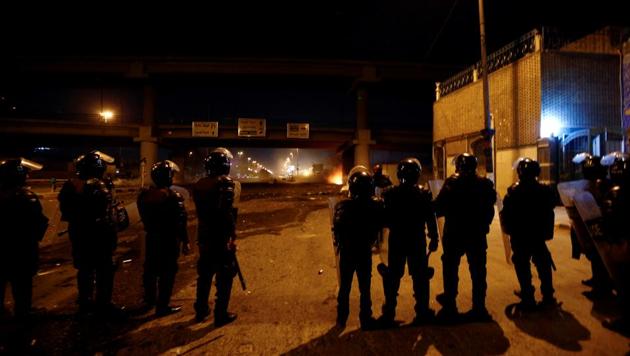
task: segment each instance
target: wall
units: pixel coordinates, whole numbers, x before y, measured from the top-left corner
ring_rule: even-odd
[[[534,144],[539,134],[540,104],[540,53],[536,52],[491,73],[489,77],[490,101],[490,109],[495,121],[497,148],[505,148]],[[482,82],[479,80],[447,95],[434,103],[434,141],[478,131],[484,128],[482,93]]]
[[[528,157],[533,159],[537,159],[537,149],[536,144],[532,146],[526,146],[518,148],[502,149],[497,150],[497,178],[496,180],[497,184],[495,188],[501,197],[502,197],[506,194],[508,187],[518,180],[518,177],[515,170],[513,169],[513,165],[516,160],[521,157]]]
[[[595,54],[564,52],[545,52],[542,57],[542,119],[555,119],[565,130],[575,128],[600,128],[619,129],[621,125],[621,112],[619,62],[619,56]]]

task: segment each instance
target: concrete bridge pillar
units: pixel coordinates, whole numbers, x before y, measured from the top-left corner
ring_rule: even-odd
[[[140,143],[140,171],[139,173],[141,186],[146,186],[150,184],[150,170],[152,166],[158,159],[158,140],[154,133],[155,125],[155,91],[153,87],[147,84],[144,89],[144,98],[143,117],[142,124],[139,128],[139,137],[134,140]]]
[[[366,89],[360,86],[357,90],[357,122],[356,133],[354,143],[354,165],[363,165],[369,168],[370,166],[370,150],[369,146],[371,143],[371,132],[368,125],[367,108],[367,98],[368,94]]]

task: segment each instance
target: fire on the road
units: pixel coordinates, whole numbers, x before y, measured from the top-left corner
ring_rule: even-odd
[[[331,184],[340,185],[344,184],[343,183],[343,178],[342,171],[340,167],[337,167],[327,178],[327,182]]]

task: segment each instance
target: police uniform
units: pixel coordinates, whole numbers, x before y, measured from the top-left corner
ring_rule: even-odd
[[[389,229],[388,274],[389,281],[386,285],[382,319],[391,323],[394,319],[400,281],[403,276],[406,264],[412,278],[415,301],[416,322],[427,321],[426,319],[433,316],[433,311],[429,309],[429,283],[427,251],[425,227],[433,244],[437,249],[438,235],[435,214],[431,202],[431,193],[424,187],[417,184],[421,169],[419,162],[415,159],[406,159],[399,164],[398,175],[402,184],[387,188],[383,194],[387,223]],[[404,165],[410,165],[418,168],[411,178],[401,177],[401,169],[405,169]]]
[[[603,217],[603,225],[604,236],[610,241],[612,249],[618,249],[618,254],[630,245],[630,235],[628,227],[628,218],[630,215],[630,171],[629,160],[627,156],[616,157],[614,162],[610,168],[610,173],[612,180],[612,187],[604,197],[602,209]],[[605,320],[602,325],[610,329],[627,333],[630,329],[630,284],[628,280],[627,274],[630,269],[629,257],[627,254],[622,258],[617,258],[613,266],[613,270],[616,274],[617,287],[618,297],[621,303],[622,314],[619,318],[610,320]]]
[[[597,298],[609,296],[611,294],[613,285],[607,270],[600,255],[591,239],[587,239],[587,241],[580,241],[577,237],[575,229],[582,230],[582,236],[588,236],[588,230],[581,218],[577,217],[573,222],[571,230],[572,240],[582,242],[575,245],[581,247],[580,252],[584,254],[591,264],[592,275],[592,279],[583,281],[584,284],[592,287],[591,291],[584,292],[585,295],[591,298]],[[606,177],[606,170],[601,164],[601,157],[586,154],[584,159],[581,163],[583,176],[589,182],[586,189],[591,193],[600,207],[604,205],[604,199],[611,186],[611,182]],[[570,213],[578,215],[575,210]]]
[[[233,207],[235,184],[228,175],[231,158],[231,154],[214,150],[206,160],[206,165],[209,175],[199,180],[193,187],[193,197],[196,208],[198,220],[198,243],[200,256],[197,265],[198,275],[195,308],[198,321],[202,321],[209,313],[208,300],[212,279],[216,275],[216,300],[214,308],[215,316],[215,325],[219,326],[230,322],[237,317],[233,314],[228,312],[228,308],[232,285],[235,274],[233,251],[230,245],[235,238],[236,209]],[[213,162],[224,159],[223,168],[218,166]]]
[[[530,159],[524,159],[519,162],[519,173],[520,181],[509,187],[503,202],[504,206],[501,212],[501,222],[505,232],[510,235],[513,253],[512,259],[520,286],[519,294],[522,300],[521,304],[526,307],[533,307],[535,303],[530,261],[536,266],[541,283],[541,289],[544,304],[555,304],[554,291],[552,281],[552,258],[545,242],[553,238],[555,197],[550,187],[538,182],[536,178],[540,172],[540,167],[537,162]],[[533,172],[527,174],[528,169]]]
[[[105,168],[105,164],[97,153],[89,153],[77,159],[77,170],[78,178],[69,179],[63,186],[58,197],[63,220],[68,221],[68,232],[72,245],[73,264],[77,270],[78,301],[81,312],[90,312],[95,301],[97,311],[106,313],[113,310],[112,296],[115,266],[113,262],[113,254],[117,246],[117,232],[112,216],[112,195],[102,178]],[[96,285],[96,296],[94,300],[94,285]]]
[[[168,172],[172,170],[169,161],[163,161],[155,164],[152,170],[152,176],[156,186],[143,190],[138,197],[137,205],[146,233],[145,241],[146,247],[146,254],[144,266],[143,283],[145,291],[145,303],[150,306],[156,303],[156,314],[161,315],[179,311],[180,307],[169,305],[178,265],[177,261],[180,253],[180,244],[186,248],[188,243],[187,226],[187,214],[184,204],[184,199],[181,195],[170,188],[173,178],[163,184],[156,178],[153,172],[162,169]]]
[[[339,202],[335,207],[333,225],[335,240],[339,250],[340,283],[337,300],[337,325],[345,326],[349,313],[349,300],[353,276],[356,271],[360,292],[360,309],[359,316],[362,329],[368,329],[374,326],[374,320],[372,316],[371,287],[372,255],[372,249],[383,226],[383,205],[381,200],[373,196],[373,185],[372,178],[368,172],[364,170],[354,173],[349,179],[349,186],[351,198]]]
[[[41,205],[35,193],[24,187],[26,174],[18,181],[8,182],[7,175],[14,175],[17,170],[27,170],[16,160],[4,161],[0,166],[0,225],[4,229],[0,238],[0,301],[4,302],[4,290],[7,283],[11,284],[15,308],[14,313],[17,318],[27,317],[31,309],[32,299],[32,278],[36,274],[38,266],[38,244],[43,237],[48,225],[48,219],[43,215]]]
[[[487,233],[494,216],[494,205],[496,201],[496,192],[493,187],[492,180],[476,175],[476,158],[468,154],[463,154],[456,159],[463,162],[457,165],[466,169],[458,168],[458,172],[447,178],[435,201],[436,216],[445,216],[442,257],[444,292],[438,300],[443,307],[438,316],[451,316],[457,313],[456,300],[458,292],[458,273],[460,261],[463,255],[467,256],[472,282],[473,308],[470,313],[474,317],[485,319],[489,318],[485,305],[485,300],[487,287],[486,278]]]

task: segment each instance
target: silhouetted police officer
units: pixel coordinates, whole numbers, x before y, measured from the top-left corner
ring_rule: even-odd
[[[504,206],[501,212],[501,222],[505,232],[511,236],[512,259],[520,286],[520,290],[517,294],[521,299],[520,307],[526,310],[536,307],[530,265],[530,259],[535,264],[540,279],[544,305],[555,305],[554,291],[552,283],[552,257],[544,241],[553,239],[555,196],[549,186],[539,183],[537,179],[541,170],[538,162],[529,158],[523,158],[518,161],[517,170],[519,181],[508,188],[504,201]]]
[[[161,316],[171,314],[181,310],[181,306],[169,306],[171,296],[178,267],[178,259],[181,245],[184,253],[188,253],[189,247],[187,228],[187,214],[184,204],[184,198],[178,193],[171,189],[175,172],[180,170],[174,162],[166,160],[154,164],[151,170],[151,177],[155,186],[143,190],[138,197],[137,205],[146,233],[145,241],[146,253],[144,268],[143,282],[145,293],[144,299],[147,306],[156,305],[156,315]]]
[[[592,273],[592,278],[581,282],[584,284],[593,288],[592,290],[582,293],[586,296],[592,299],[602,298],[610,296],[612,292],[612,282],[603,262],[592,241],[588,241],[583,247],[581,251],[591,263]],[[606,169],[601,163],[601,157],[585,154],[581,163],[583,178],[589,181],[587,189],[593,196],[600,207],[603,205],[604,198],[611,186],[606,176],[607,174]],[[571,230],[572,238],[576,239],[575,235],[575,231]]]
[[[200,179],[193,188],[193,197],[196,207],[198,222],[198,242],[200,255],[197,267],[198,271],[197,292],[195,307],[197,321],[203,321],[209,314],[208,300],[212,279],[216,274],[216,300],[214,310],[214,322],[217,327],[230,323],[236,319],[236,314],[228,312],[228,306],[234,277],[236,272],[234,266],[236,210],[233,206],[235,184],[228,175],[230,170],[232,157],[231,153],[225,148],[216,148],[205,160],[205,168],[207,172],[207,177]]]
[[[28,316],[31,310],[32,298],[32,279],[38,269],[38,243],[43,237],[48,225],[48,219],[43,215],[41,205],[36,195],[32,191],[25,187],[29,169],[41,169],[40,165],[24,159],[10,159],[0,163],[0,226],[2,230],[0,237],[0,303],[4,309],[4,290],[7,283],[11,284],[14,302],[14,314],[17,319],[22,319]]]
[[[335,206],[333,227],[336,244],[339,248],[340,283],[337,301],[337,324],[345,327],[349,312],[349,300],[353,276],[356,271],[360,292],[360,311],[359,316],[362,329],[370,329],[375,327],[375,321],[372,316],[371,290],[372,248],[383,225],[384,218],[382,201],[374,196],[372,175],[365,169],[361,169],[354,172],[348,179],[350,198],[340,202]]]
[[[602,210],[603,214],[603,226],[604,234],[613,247],[617,249],[626,249],[626,256],[619,259],[613,267],[617,274],[618,294],[618,298],[621,302],[622,314],[620,318],[603,321],[603,325],[608,328],[613,330],[627,333],[630,329],[630,283],[627,274],[630,268],[629,257],[627,253],[627,249],[630,239],[630,233],[628,221],[630,214],[630,161],[627,156],[617,155],[610,167],[610,174],[612,183],[612,187],[604,198]],[[621,254],[620,250],[617,254]]]
[[[58,197],[63,220],[68,221],[68,231],[72,246],[73,262],[77,270],[78,296],[79,312],[88,313],[94,311],[108,317],[120,316],[120,310],[111,303],[115,268],[113,261],[113,254],[117,245],[117,234],[112,214],[112,195],[103,178],[109,158],[98,151],[93,151],[81,156],[75,160],[76,173],[77,177],[69,180],[63,185]],[[94,300],[94,285],[96,289],[96,297]]]
[[[373,165],[373,178],[376,197],[380,197],[382,192],[382,191],[393,184],[388,176],[383,173],[383,167],[379,164]]]
[[[466,315],[469,320],[487,321],[492,319],[485,306],[485,299],[487,287],[486,278],[486,257],[487,245],[486,236],[494,216],[494,204],[496,200],[496,194],[492,181],[476,174],[477,161],[474,156],[464,152],[455,159],[456,172],[446,180],[435,202],[436,215],[445,217],[442,260],[443,268],[444,293],[438,296],[438,301],[443,306],[437,315],[442,321],[447,322],[455,321],[458,315],[456,304],[456,297],[458,293],[458,271],[461,258],[465,253],[467,257],[473,287],[472,295],[473,308]]]
[[[385,300],[381,320],[385,326],[393,326],[400,282],[406,265],[412,278],[414,295],[416,301],[415,308],[416,315],[414,320],[415,324],[425,323],[433,319],[434,311],[429,308],[429,283],[427,251],[425,228],[427,229],[430,241],[429,248],[432,252],[438,249],[438,235],[436,219],[431,200],[432,196],[428,189],[418,184],[421,172],[421,163],[415,158],[406,158],[399,162],[396,174],[401,184],[386,189],[383,193],[386,215],[386,225],[390,229],[388,259],[388,272],[385,285]]]

